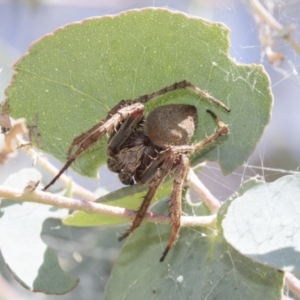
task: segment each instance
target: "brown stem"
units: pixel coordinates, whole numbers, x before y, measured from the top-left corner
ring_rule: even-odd
[[[28,191],[6,187],[0,185],[0,198],[5,199],[36,203],[75,210],[80,210],[89,213],[99,213],[107,215],[124,217],[128,217],[128,219],[133,219],[136,213],[135,211],[119,207],[115,207],[98,203],[91,202],[83,200],[77,200],[54,194],[48,192],[44,192],[40,190]],[[215,216],[205,216],[203,217],[182,217],[182,226],[187,226],[192,227],[196,226],[211,227],[215,227]],[[152,222],[156,222],[164,224],[170,224],[170,218],[166,216],[149,212],[145,215],[145,220]]]

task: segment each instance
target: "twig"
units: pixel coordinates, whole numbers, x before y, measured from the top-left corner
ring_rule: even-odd
[[[134,217],[136,212],[128,209],[91,202],[84,200],[77,200],[54,194],[48,192],[44,192],[39,190],[29,191],[19,189],[15,189],[3,186],[0,185],[0,198],[3,198],[11,200],[16,200],[26,202],[30,202],[43,204],[63,208],[75,210],[80,210],[89,213],[99,213],[113,216],[126,217],[130,219]],[[211,216],[191,217],[182,217],[181,225],[190,227],[194,226],[215,227],[216,216],[212,215]],[[170,218],[166,216],[149,212],[148,212],[145,219],[151,222],[157,222],[165,224],[170,224]]]
[[[300,280],[295,276],[291,273],[287,272],[285,274],[285,283],[286,285],[293,293],[299,300],[300,298]]]
[[[74,182],[70,183],[72,180],[68,175],[62,174],[59,179],[59,180],[63,185],[67,187],[71,183],[72,185],[72,193],[73,195],[86,200],[90,201],[94,201],[99,197],[93,193],[85,189],[79,185]],[[27,146],[23,146],[19,148],[24,151],[32,160],[33,161],[35,161],[42,167],[52,175],[54,176],[60,171],[52,165],[49,161],[41,156],[42,155],[37,154],[33,147]],[[27,142],[22,139],[22,138],[18,136],[17,141],[19,145],[25,145]]]
[[[3,299],[9,299],[20,300],[24,299],[23,297],[16,292],[10,284],[10,283],[6,281],[6,279],[2,276],[0,274],[0,298]]]
[[[283,295],[282,298],[282,300],[296,300],[285,295]]]
[[[285,27],[276,20],[267,10],[260,2],[259,0],[249,0],[250,6],[251,6],[254,13],[262,20],[266,23],[277,32],[279,36],[280,36],[287,41],[298,54],[300,54],[300,46],[291,36],[292,31],[293,32],[294,28],[293,26]]]
[[[196,175],[192,169],[190,169],[188,177],[188,184],[197,194],[203,201],[207,206],[211,212],[216,213],[222,205],[220,203],[211,193],[203,184]]]
[[[283,26],[271,15],[259,1],[260,0],[249,0],[249,2],[255,14],[256,14],[270,26],[277,31],[281,32],[283,30]]]

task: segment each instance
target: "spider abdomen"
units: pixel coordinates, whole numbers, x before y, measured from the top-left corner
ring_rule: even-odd
[[[149,137],[152,143],[162,148],[166,148],[170,146],[178,146],[188,144],[193,136],[196,128],[198,119],[198,115],[196,107],[191,105],[181,104],[170,104],[168,105],[160,106],[150,112],[145,122],[144,126],[144,130],[145,134]]]

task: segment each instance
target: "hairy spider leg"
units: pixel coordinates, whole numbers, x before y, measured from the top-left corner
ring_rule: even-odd
[[[131,234],[135,229],[139,227],[143,220],[147,212],[151,202],[154,197],[157,190],[164,180],[165,178],[170,172],[173,166],[176,156],[174,152],[170,150],[162,153],[162,155],[152,163],[148,169],[144,172],[146,178],[150,180],[149,188],[140,207],[138,209],[130,227],[123,235],[118,238],[119,242],[123,240]],[[154,174],[154,176],[149,179],[149,173]],[[149,171],[150,167],[152,169],[156,169],[156,173],[151,170]],[[162,164],[158,169],[158,167],[162,162]]]
[[[225,110],[225,111],[230,112],[230,109],[224,104],[219,100],[216,99],[207,93],[203,91],[191,83],[185,80],[178,82],[171,85],[163,88],[155,92],[141,96],[132,101],[132,103],[137,103],[137,102],[141,103],[145,103],[152,100],[152,99],[156,98],[165,94],[179,89],[183,89],[187,88],[204,98],[213,103],[219,106]],[[130,101],[132,100],[128,100],[126,101]]]
[[[134,104],[122,107],[117,113],[113,114],[109,114],[105,122],[101,121],[84,134],[84,138],[78,146],[77,150],[76,150],[61,169],[57,175],[53,178],[49,184],[45,186],[43,190],[47,190],[50,186],[56,182],[56,181],[63,173],[75,160],[79,155],[87,149],[94,144],[100,139],[107,133],[115,129],[118,125],[129,117],[136,112],[140,112],[142,116],[144,110],[144,106],[140,103],[134,103]]]
[[[142,111],[138,110],[130,115],[122,124],[115,134],[112,137],[109,141],[106,152],[108,156],[112,156],[116,154],[124,143],[129,137],[137,126],[140,124],[142,119],[143,119],[143,115],[144,111]]]
[[[173,187],[170,199],[169,215],[171,220],[172,228],[172,232],[167,245],[160,259],[160,262],[163,262],[165,258],[169,251],[176,241],[178,236],[181,225],[182,203],[182,194],[183,186],[188,174],[189,168],[189,158],[185,155],[180,155],[179,160],[179,164],[177,167],[176,174],[173,183]]]
[[[81,144],[90,137],[90,135],[94,133],[94,131],[97,131],[101,125],[106,123],[114,114],[117,114],[120,109],[131,104],[128,101],[122,100],[120,102],[109,111],[105,119],[102,120],[96,124],[91,128],[87,131],[81,134],[74,139],[68,150],[67,156],[68,158],[72,156],[72,153],[75,147],[80,147]]]

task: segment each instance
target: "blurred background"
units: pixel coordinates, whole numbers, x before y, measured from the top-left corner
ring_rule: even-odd
[[[4,98],[4,90],[9,83],[12,75],[11,67],[27,50],[30,44],[65,24],[91,17],[118,13],[122,11],[152,6],[167,8],[226,24],[231,30],[230,40],[231,44],[230,55],[237,63],[250,63],[263,64],[270,77],[274,101],[272,120],[258,146],[248,162],[233,173],[224,177],[215,163],[210,163],[199,175],[202,181],[220,201],[224,201],[247,179],[258,174],[264,175],[266,180],[271,181],[289,172],[299,171],[300,161],[300,105],[299,54],[280,36],[280,32],[270,31],[255,16],[248,1],[236,0],[135,0],[9,0],[0,0],[0,103]],[[46,220],[43,229],[43,239],[53,248],[59,251],[61,263],[68,272],[81,278],[79,286],[71,293],[61,296],[48,296],[29,292],[14,281],[5,267],[1,258],[0,299],[88,299],[100,299],[109,275],[114,260],[117,256],[120,245],[117,241],[117,234],[113,228],[103,230],[98,228],[90,229],[75,229],[60,226],[59,220]],[[299,28],[300,2],[295,0],[277,1],[265,1],[264,3],[275,19],[286,28],[292,24],[296,29],[292,36],[295,41],[300,41]],[[75,174],[69,169],[68,174],[74,176],[74,180],[93,191],[102,187],[110,191],[122,186],[116,176],[103,167],[99,170],[101,179],[86,179]],[[0,167],[0,185],[10,175],[25,167],[31,167],[33,162],[20,151],[19,155]],[[50,158],[54,165],[60,167],[61,163]],[[56,237],[51,228],[59,227]]]

